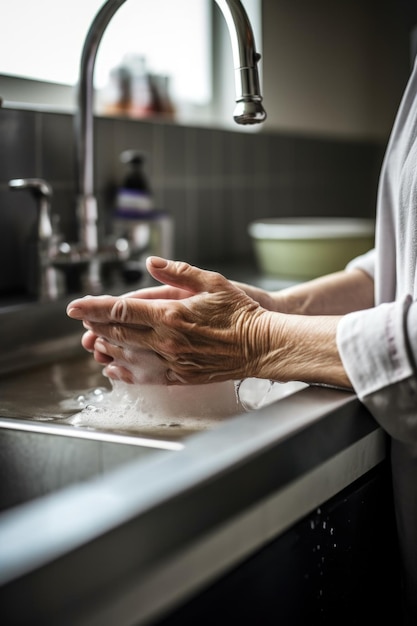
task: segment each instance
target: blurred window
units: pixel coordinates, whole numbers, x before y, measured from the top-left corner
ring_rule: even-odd
[[[106,29],[98,51],[95,69],[95,86],[100,89],[106,84],[111,69],[120,64],[125,54],[141,54],[145,59],[147,68],[150,72],[169,76],[172,95],[176,98],[196,104],[206,104],[211,98],[211,0],[127,0],[117,11]],[[13,0],[3,3],[0,22],[0,74],[28,78],[71,86],[77,82],[82,46],[92,20],[104,2],[100,0],[83,0],[79,2],[58,0]]]

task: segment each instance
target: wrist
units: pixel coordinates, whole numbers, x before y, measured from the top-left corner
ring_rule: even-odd
[[[268,338],[268,346],[260,360],[260,372],[257,377],[283,382],[298,381],[302,382],[333,385],[348,388],[352,387],[340,357],[336,341],[336,332],[340,316],[312,316],[271,313],[268,318],[268,329],[265,333]]]

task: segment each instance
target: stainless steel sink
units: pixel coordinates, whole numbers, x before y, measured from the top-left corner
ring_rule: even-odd
[[[88,395],[98,390],[109,394],[111,386],[91,356],[86,354],[66,355],[61,361],[57,352],[54,361],[29,367],[0,376],[0,510],[5,510],[77,484],[102,476],[110,470],[131,462],[157,455],[163,456],[182,450],[184,445],[174,437],[171,429],[170,438],[160,437],[156,438],[150,433],[134,433],[77,427],[70,423],[70,417],[82,409]]]
[[[178,441],[146,436],[76,427],[66,421],[73,414],[81,410],[86,395],[98,389],[109,392],[110,386],[98,366],[88,354],[42,365],[0,377],[0,474],[2,478],[0,486],[0,512],[7,509],[62,489],[103,475],[110,470],[127,463],[159,454],[164,455],[182,450],[183,444]]]
[[[102,413],[94,413],[97,396],[112,398],[115,390],[102,373],[102,367],[80,347],[81,327],[65,316],[65,301],[58,301],[41,305],[31,304],[0,309],[0,321],[3,331],[0,337],[0,470],[2,478],[0,488],[0,512],[81,482],[88,481],[124,464],[157,455],[166,456],[184,450],[189,436],[218,426],[229,417],[245,412],[243,406],[237,401],[233,382],[227,383],[227,387],[211,385],[189,388],[162,388],[150,392],[155,401],[152,419],[143,420],[143,414],[132,411],[130,423],[124,419],[126,406],[121,402],[121,419],[110,420]],[[92,405],[93,413],[86,413],[87,405]],[[139,391],[143,395],[145,391],[142,386]]]
[[[102,369],[90,355],[81,350],[74,355],[65,354],[62,359],[57,352],[54,360],[41,363],[0,375],[0,471],[2,478],[0,488],[0,512],[60,490],[102,476],[111,470],[127,463],[159,455],[163,457],[183,450],[187,436],[207,428],[208,421],[191,421],[179,416],[174,420],[167,419],[156,410],[153,423],[142,423],[140,417],[127,427],[119,422],[102,424],[99,419],[94,426],[78,423],[86,406],[100,394],[110,397],[114,391],[111,384],[102,374]]]
[[[97,436],[93,438],[84,437],[72,430],[77,436],[68,436],[68,432],[63,432],[58,425],[55,430],[40,423],[31,423],[27,421],[0,419],[0,512],[73,485],[102,476],[110,470],[136,460],[148,458],[152,455],[166,455],[182,448],[181,444],[172,444],[164,449],[163,442],[146,442],[125,438],[122,445],[114,439]]]

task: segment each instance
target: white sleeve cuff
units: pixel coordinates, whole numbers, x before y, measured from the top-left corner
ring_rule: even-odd
[[[405,317],[411,304],[411,298],[407,297],[404,301],[385,303],[373,308],[348,314],[339,321],[337,332],[337,343],[341,359],[355,391],[361,399],[366,396],[414,375],[413,365],[409,357],[409,343],[406,338],[405,327]],[[417,342],[417,329],[413,326],[413,333]],[[417,313],[413,312],[413,320],[417,320]]]

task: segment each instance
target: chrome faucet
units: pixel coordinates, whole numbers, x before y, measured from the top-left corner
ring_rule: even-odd
[[[47,181],[37,178],[28,178],[24,179],[13,179],[9,181],[9,189],[14,190],[28,190],[33,196],[37,202],[37,252],[34,271],[36,285],[30,285],[39,301],[43,302],[56,299],[64,294],[64,277],[59,268],[58,260],[60,256],[60,246],[61,242],[59,234],[55,233],[52,219],[51,208],[52,188]]]
[[[98,48],[104,32],[115,13],[126,0],[108,0],[102,7],[94,19],[87,34],[82,51],[77,92],[77,109],[75,117],[75,138],[77,173],[77,213],[79,225],[79,244],[84,253],[90,260],[87,274],[84,279],[85,287],[89,292],[96,293],[101,290],[100,275],[100,263],[98,257],[97,203],[94,193],[94,147],[93,124],[93,98],[94,94],[93,79],[95,61]],[[236,100],[237,104],[234,113],[234,120],[239,124],[253,124],[262,122],[267,118],[263,108],[257,66],[260,56],[256,51],[252,28],[245,10],[240,0],[215,0],[225,19],[230,34],[235,70]]]

